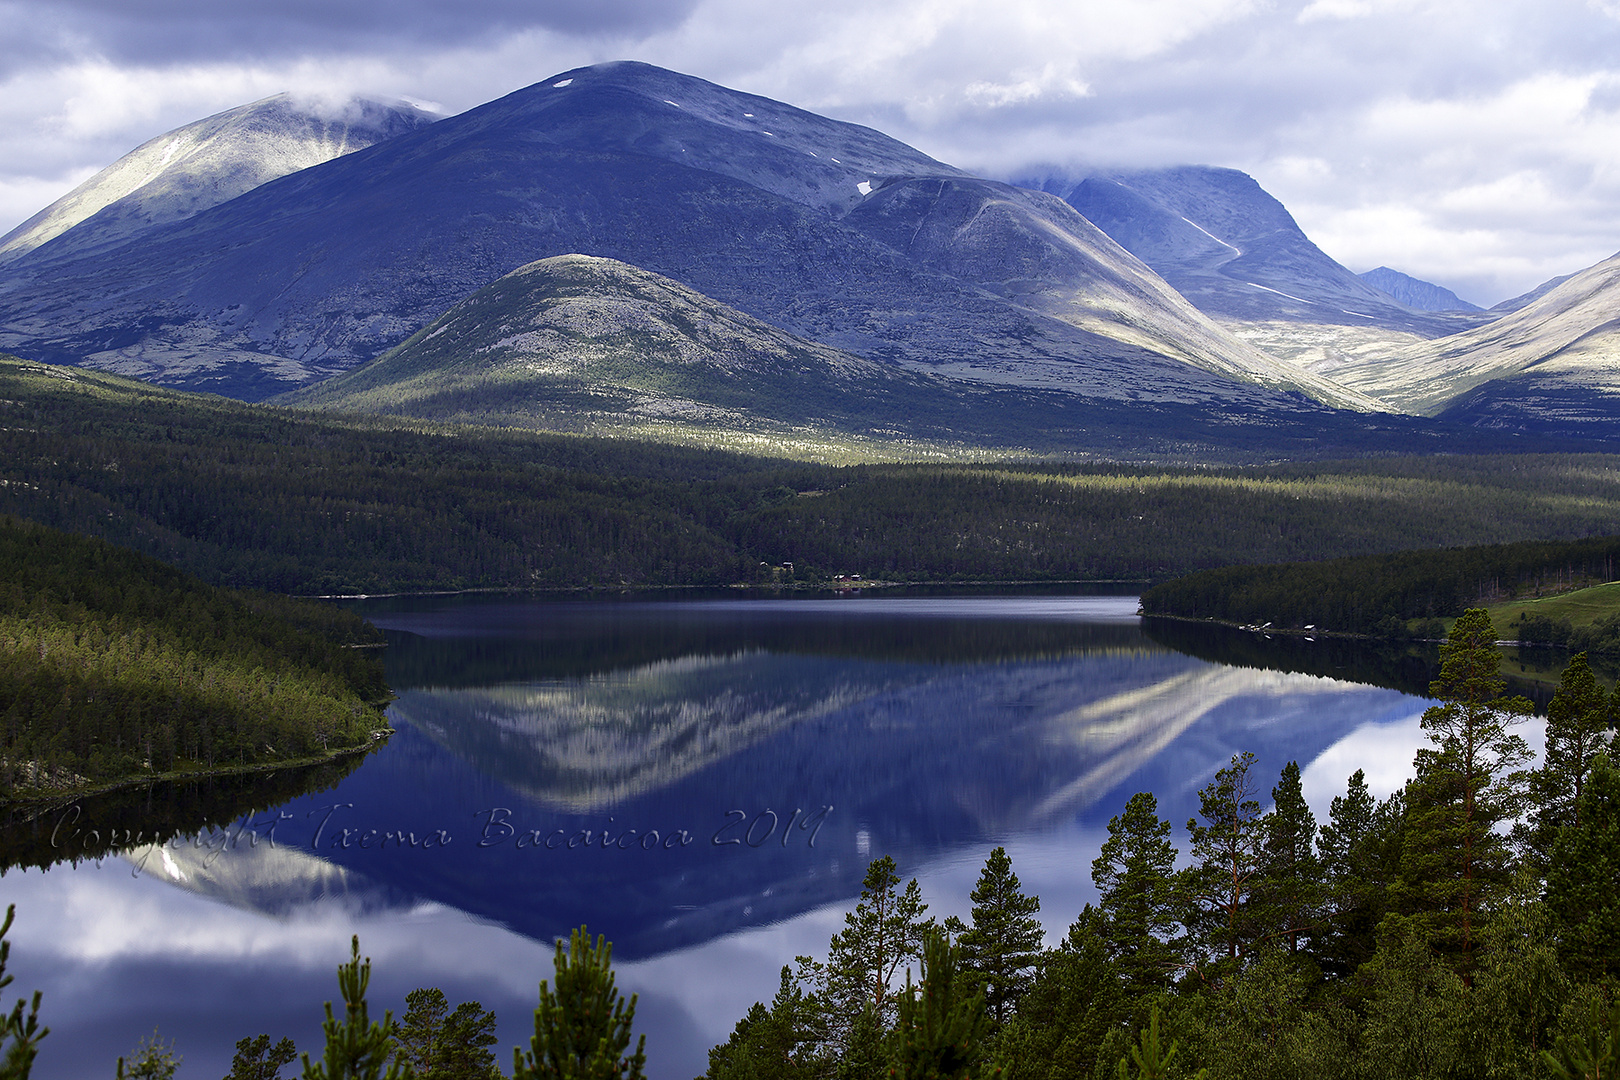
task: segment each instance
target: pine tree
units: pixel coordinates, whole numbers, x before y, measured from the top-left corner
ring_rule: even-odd
[[[1043,930],[1036,916],[1040,906],[1038,897],[1025,896],[1003,846],[991,851],[972,894],[971,924],[958,938],[962,970],[977,979],[982,988],[994,1031],[999,1029],[1009,1020],[1030,983],[1042,948]]]
[[[997,1055],[1016,1061],[1015,1076],[1051,1080],[1092,1080],[1093,1068],[1106,1038],[1120,1027],[1130,1010],[1121,978],[1100,931],[1102,915],[1088,903],[1057,948],[1045,953],[1034,983],[1020,1005],[1019,1012],[997,1039]]]
[[[357,935],[351,938],[351,961],[338,969],[338,980],[345,1007],[345,1018],[341,1023],[335,1018],[331,1002],[325,1003],[326,1017],[324,1022],[325,1052],[320,1063],[313,1065],[308,1054],[302,1055],[303,1080],[411,1080],[410,1068],[402,1062],[388,1062],[394,1049],[391,1012],[386,1012],[381,1024],[370,1020],[365,998],[371,971],[370,959],[360,960]]]
[[[223,1080],[279,1080],[281,1068],[298,1058],[294,1042],[289,1038],[283,1038],[272,1046],[268,1033],[254,1037],[244,1037],[236,1042],[231,1071]]]
[[[1254,892],[1261,875],[1265,833],[1252,772],[1255,756],[1246,752],[1234,756],[1229,766],[1217,772],[1215,780],[1200,791],[1200,814],[1206,823],[1201,825],[1196,818],[1187,821],[1195,863],[1184,872],[1185,889],[1190,908],[1186,921],[1209,957],[1223,956],[1226,967],[1238,962],[1257,933]]]
[[[1317,840],[1318,859],[1325,892],[1325,928],[1313,939],[1313,950],[1328,973],[1342,977],[1352,974],[1375,953],[1377,925],[1385,910],[1384,895],[1399,857],[1399,829],[1405,813],[1400,792],[1376,804],[1366,784],[1364,771],[1359,769],[1348,779],[1346,794],[1332,799],[1328,823],[1323,825]]]
[[[1553,848],[1547,879],[1546,904],[1556,927],[1559,956],[1574,976],[1596,981],[1620,979],[1620,773],[1602,753],[1594,761],[1581,798],[1579,822],[1563,828]]]
[[[1257,898],[1269,936],[1281,939],[1291,953],[1299,951],[1302,938],[1314,932],[1323,892],[1320,869],[1314,853],[1316,821],[1303,795],[1298,764],[1292,760],[1283,768],[1278,785],[1272,790],[1273,808],[1262,820],[1264,839]]]
[[[1578,803],[1593,757],[1609,748],[1609,730],[1615,706],[1595,677],[1583,652],[1574,656],[1561,674],[1559,685],[1548,707],[1543,766],[1531,775],[1532,810],[1527,844],[1542,869],[1562,827],[1579,823]]]
[[[1483,912],[1511,880],[1509,849],[1497,826],[1516,817],[1523,804],[1524,776],[1518,769],[1531,758],[1527,745],[1512,729],[1532,710],[1529,700],[1505,698],[1494,626],[1484,609],[1471,609],[1456,621],[1441,652],[1441,672],[1429,692],[1442,703],[1425,710],[1421,723],[1436,748],[1418,751],[1414,779],[1407,788],[1407,813],[1397,897],[1437,943],[1456,953],[1459,973],[1468,981]]]
[[[1602,1080],[1620,1074],[1620,1001],[1607,1005],[1597,996],[1588,1002],[1588,1011],[1581,1029],[1559,1037],[1552,1051],[1541,1051],[1542,1064],[1556,1080]]]
[[[493,1055],[488,1048],[497,1041],[494,1032],[497,1017],[481,1008],[478,1002],[464,1002],[451,1011],[444,993],[436,988],[418,988],[407,995],[407,1011],[392,1031],[398,1044],[398,1056],[408,1062],[418,1080],[487,1080],[498,1075]]]
[[[637,1041],[635,1053],[627,1056],[637,998],[633,994],[627,1003],[615,987],[615,976],[611,969],[611,945],[599,934],[593,947],[585,925],[573,931],[566,951],[561,941],[557,941],[555,959],[555,992],[542,979],[534,1021],[535,1031],[528,1054],[515,1050],[512,1080],[640,1080],[645,1062],[645,1035]]]
[[[736,1026],[727,1042],[710,1049],[706,1080],[816,1080],[830,1072],[832,1061],[817,1048],[820,1040],[819,1005],[794,982],[789,967],[783,966],[778,991],[769,1008],[757,1001]]]
[[[127,1068],[125,1057],[117,1058],[115,1075],[118,1080],[172,1080],[183,1059],[174,1053],[172,1041],[165,1043],[154,1028],[152,1035],[141,1040],[129,1057]]]
[[[35,990],[31,1004],[19,998],[9,1014],[0,1014],[0,1047],[5,1051],[0,1058],[0,1080],[27,1080],[38,1051],[38,1044],[49,1032],[49,1028],[39,1028],[38,1013],[42,994]],[[16,905],[8,905],[6,916],[0,926],[0,991],[15,981],[5,970],[10,950],[10,943],[4,939],[13,924]]]
[[[1180,1049],[1179,1042],[1172,1038],[1165,1047],[1160,1032],[1160,1008],[1155,1004],[1151,1010],[1148,1025],[1141,1031],[1138,1044],[1130,1047],[1128,1056],[1120,1058],[1116,1071],[1117,1080],[1164,1080],[1173,1075],[1172,1065]],[[1202,1080],[1207,1074],[1204,1069],[1193,1075],[1195,1080]]]
[[[1171,824],[1158,816],[1155,795],[1143,791],[1132,796],[1122,813],[1111,818],[1108,826],[1109,838],[1092,864],[1092,880],[1099,894],[1099,933],[1130,992],[1141,993],[1167,985],[1179,958],[1172,938],[1179,923],[1175,914],[1175,860],[1178,854],[1170,840]]]
[[[848,1032],[863,1013],[870,1013],[881,1030],[892,1028],[897,1006],[893,981],[904,966],[921,958],[924,938],[935,926],[933,919],[923,917],[927,909],[915,878],[901,890],[893,858],[885,856],[869,864],[857,908],[845,916],[845,929],[831,940],[826,966],[810,975],[821,987],[820,997],[827,1008],[835,1042]]]
[[[924,938],[920,986],[913,987],[908,973],[906,990],[899,1000],[893,1074],[896,1080],[966,1080],[974,1074],[983,1056],[987,1025],[984,997],[960,968],[959,952],[940,931],[930,930]]]

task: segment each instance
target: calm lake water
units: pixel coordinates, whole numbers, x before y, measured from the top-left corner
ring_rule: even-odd
[[[179,1076],[209,1079],[226,1074],[235,1040],[264,1031],[318,1055],[322,1011],[353,932],[374,962],[370,1006],[400,1011],[409,989],[439,985],[453,1002],[474,999],[499,1014],[503,1069],[515,1044],[527,1046],[538,980],[551,977],[552,939],[583,923],[613,940],[621,989],[639,993],[636,1030],[647,1034],[650,1077],[685,1080],[706,1069],[706,1055],[797,954],[823,955],[871,859],[887,853],[920,882],[935,914],[961,913],[988,851],[1005,845],[1054,942],[1092,894],[1089,871],[1111,817],[1136,790],[1154,790],[1182,845],[1199,789],[1240,750],[1256,752],[1268,788],[1285,762],[1297,759],[1319,819],[1354,769],[1365,768],[1376,794],[1396,788],[1420,743],[1422,660],[1366,656],[1337,644],[1222,638],[1175,626],[1144,631],[1134,597],[883,598],[582,602],[454,598],[372,601],[361,610],[388,633],[395,736],[329,789],[287,798],[224,829],[48,869],[10,869],[0,881],[0,903],[17,903],[12,991],[43,989],[48,1036],[34,1074],[44,1080],[102,1075],[155,1026],[185,1058]],[[91,804],[10,828],[10,850],[52,851],[98,824]],[[198,794],[157,794],[117,810],[119,827],[172,814]]]

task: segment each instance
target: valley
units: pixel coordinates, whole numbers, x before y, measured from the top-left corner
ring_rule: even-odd
[[[18,978],[46,991],[40,1080],[100,1074],[134,1036],[183,1040],[192,1070],[274,1077],[294,1043],[241,1040],[246,1017],[318,1055],[333,953],[376,951],[375,1016],[438,985],[482,1024],[458,1049],[524,1040],[553,941],[584,924],[613,938],[657,1080],[969,1075],[913,1061],[917,1004],[983,959],[987,879],[1012,856],[1041,902],[1023,910],[1022,999],[999,998],[992,1054],[978,980],[963,999],[973,1075],[1126,1075],[1132,1049],[1156,1058],[1160,1016],[1184,1056],[1147,1076],[1540,1076],[1585,1033],[1616,1043],[1614,929],[1592,919],[1613,890],[1615,776],[1589,753],[1610,738],[1620,639],[1620,254],[1493,305],[1458,282],[1544,277],[1441,277],[1480,305],[1398,269],[1429,237],[1346,266],[1344,222],[1316,233],[1329,163],[1251,155],[1256,173],[1176,160],[1146,131],[1041,165],[1052,130],[1001,156],[933,137],[916,102],[907,143],[844,113],[837,86],[795,105],[635,60],[492,84],[451,112],[415,98],[266,94],[273,64],[229,84],[259,99],[129,141],[138,145],[0,238],[0,879],[19,906]],[[920,907],[876,975],[847,959],[876,894],[915,874],[958,953],[923,957]],[[1028,85],[964,87],[982,125],[1037,116],[1057,79],[1083,112],[1110,109],[1108,72],[1054,67]],[[600,55],[550,28],[512,41],[560,66]],[[1499,726],[1462,776],[1456,731],[1464,712]],[[1287,17],[1346,37],[1347,6],[1315,4]],[[907,963],[929,993],[892,1006]],[[406,1035],[376,1027],[367,1037],[402,1061]],[[161,114],[132,79],[120,108]],[[70,101],[62,124],[95,124]]]

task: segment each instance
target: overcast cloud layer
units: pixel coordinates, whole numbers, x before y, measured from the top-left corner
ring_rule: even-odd
[[[1620,0],[1017,0],[990,5],[962,0],[821,0],[816,4],[712,0],[234,0],[0,0],[0,232],[4,232],[137,144],[177,125],[284,90],[334,102],[354,93],[411,99],[454,113],[577,65],[627,57],[648,61],[847,120],[873,125],[953,165],[1008,178],[1046,169],[1201,163],[1242,168],[1283,201],[1319,246],[1357,272],[1382,264],[1440,283],[1485,306],[1620,250]]]

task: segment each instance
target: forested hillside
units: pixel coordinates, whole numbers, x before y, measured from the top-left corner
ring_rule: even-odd
[[[209,586],[153,559],[101,542],[0,516],[0,797],[54,790],[80,789],[126,778],[263,763],[293,762],[364,744],[372,731],[385,726],[380,707],[389,695],[375,652],[349,646],[381,642],[381,635],[349,612],[261,593],[240,593]]]
[[[1449,618],[1476,604],[1523,595],[1537,596],[1613,579],[1620,560],[1620,536],[1603,536],[1572,542],[1527,542],[1334,559],[1315,563],[1225,567],[1158,584],[1142,596],[1144,614],[1329,632],[1397,636],[1406,633],[1408,620]]]
[[[308,594],[471,588],[599,587],[814,583],[842,573],[900,581],[1155,579],[1235,563],[1265,563],[1472,543],[1586,537],[1610,532],[1620,512],[1620,459],[1603,455],[1413,457],[1223,469],[1087,463],[813,465],[668,445],[368,418],[322,416],[174,392],[89,371],[0,359],[0,511],[148,552],[212,583]]]

